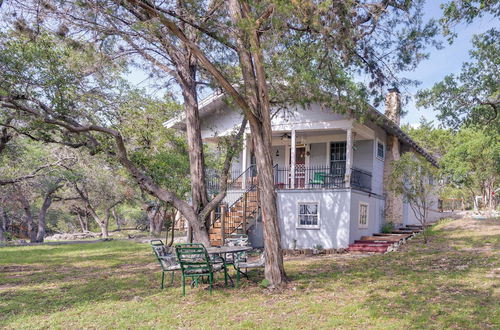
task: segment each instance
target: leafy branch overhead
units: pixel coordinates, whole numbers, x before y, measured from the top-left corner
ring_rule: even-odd
[[[461,71],[458,75],[451,74],[447,76],[440,82],[436,84],[430,89],[423,90],[418,93],[418,106],[431,107],[438,111],[438,118],[448,127],[456,129],[463,125],[477,125],[491,128],[493,132],[500,133],[500,118],[499,114],[500,96],[500,32],[495,29],[492,29],[483,34],[474,36],[472,42],[474,47],[470,52],[472,61],[464,63]]]

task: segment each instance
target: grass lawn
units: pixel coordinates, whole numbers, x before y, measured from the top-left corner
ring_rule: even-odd
[[[420,237],[411,241],[399,252],[373,256],[337,255],[285,260],[286,269],[291,281],[287,289],[272,293],[245,279],[240,289],[224,288],[222,275],[218,275],[217,286],[212,295],[204,288],[187,289],[187,296],[182,299],[178,274],[174,286],[161,291],[159,267],[148,245],[120,241],[73,245],[0,248],[0,327],[11,328],[160,328],[355,328],[359,327],[382,328],[500,328],[500,265],[500,220],[454,220],[440,223],[432,229],[430,243],[425,247]],[[253,271],[252,277],[256,282],[262,279],[263,271]]]

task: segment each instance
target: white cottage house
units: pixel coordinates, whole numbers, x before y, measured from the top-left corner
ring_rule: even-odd
[[[295,107],[277,113],[272,119],[275,183],[283,249],[321,247],[331,249],[344,248],[362,236],[380,232],[383,222],[391,221],[396,224],[416,224],[415,215],[401,197],[390,193],[386,185],[391,168],[390,163],[403,152],[412,150],[422,155],[429,161],[436,165],[435,159],[413,141],[399,128],[400,98],[397,89],[391,89],[387,95],[385,116],[372,107],[367,120],[361,123],[343,114],[336,113],[334,109],[324,109],[316,105],[307,108]],[[232,163],[232,181],[225,201],[217,214],[212,216],[211,240],[214,245],[220,245],[229,234],[236,233],[248,233],[254,246],[263,246],[262,225],[259,213],[258,193],[252,143],[250,137],[251,131],[247,129],[244,140],[243,151]],[[206,143],[216,142],[218,138],[230,134],[241,124],[242,116],[241,112],[228,106],[222,94],[216,94],[199,103],[202,126],[202,137]],[[185,127],[182,118],[175,118],[165,123],[165,127],[181,129]],[[208,183],[216,191],[217,185],[216,178]],[[430,215],[436,219],[440,214],[435,209]]]

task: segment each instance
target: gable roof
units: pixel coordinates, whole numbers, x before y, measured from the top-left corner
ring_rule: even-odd
[[[402,130],[400,126],[370,105],[368,115],[373,122],[381,127],[389,134],[396,136],[400,141],[414,149],[416,151],[432,164],[438,168],[438,161],[427,151],[423,148],[407,134]],[[199,102],[199,109],[200,115],[206,116],[213,112],[217,109],[217,105],[221,105],[223,102],[225,93],[220,91],[212,94]],[[185,121],[185,113],[183,112],[182,114],[171,119],[165,122],[163,126],[167,128],[185,129],[184,119]]]

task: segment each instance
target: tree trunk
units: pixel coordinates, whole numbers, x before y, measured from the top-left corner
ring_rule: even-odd
[[[87,205],[87,207],[89,211],[90,214],[98,225],[101,231],[101,238],[105,239],[109,237],[108,232],[108,224],[109,218],[107,217],[106,216],[105,220],[101,220],[100,218],[93,208],[89,205]]]
[[[49,208],[52,202],[52,195],[53,191],[48,193],[45,197],[44,201],[40,210],[38,220],[38,229],[36,237],[36,241],[39,242],[43,242],[44,240],[46,229],[46,215]]]
[[[179,63],[177,66],[178,73],[180,78],[184,103],[184,110],[186,117],[185,121],[186,127],[186,136],[189,149],[191,188],[192,204],[193,208],[196,213],[200,212],[208,202],[207,192],[205,182],[205,165],[202,139],[196,88],[196,64],[193,57],[186,56],[182,58],[184,63]],[[189,53],[189,49],[185,48],[184,50]]]
[[[171,235],[170,240],[169,242],[168,235],[168,230],[167,228],[166,241],[168,247],[172,246],[174,241],[175,233],[176,216],[177,210],[173,208],[172,207],[170,216],[171,218]]]
[[[2,242],[6,240],[5,236],[6,228],[6,224],[5,213],[3,207],[0,206],[0,242]]]
[[[82,217],[80,213],[78,211],[77,216],[78,220],[82,231],[83,232],[87,231],[87,229],[84,222]]]
[[[103,239],[107,239],[109,237],[108,228],[108,224],[106,223],[99,223],[99,225],[101,232],[101,238]]]
[[[146,206],[149,223],[149,231],[150,235],[155,236],[159,235],[158,228],[158,220],[159,216],[161,213],[161,206],[156,203],[152,204],[153,205],[147,204],[147,206]]]
[[[263,57],[256,25],[250,29],[237,31],[236,36],[238,51],[245,89],[250,109],[252,109],[252,113],[246,113],[251,129],[255,155],[257,166],[261,208],[264,228],[265,264],[265,277],[269,282],[271,287],[278,287],[287,281],[284,268],[279,224],[274,183],[272,153],[272,134],[270,105],[264,67]],[[247,3],[240,4],[238,0],[229,0],[229,7],[232,20],[237,28],[242,17],[250,17],[250,11]]]
[[[34,226],[34,221],[33,216],[31,210],[31,206],[29,202],[25,197],[25,196],[20,193],[19,194],[19,198],[23,208],[25,215],[25,222],[27,226],[28,230],[28,236],[30,240],[32,243],[36,242],[36,234]]]
[[[115,208],[112,209],[112,214],[116,222],[117,230],[120,231],[121,229],[120,220],[118,216],[117,215]]]

